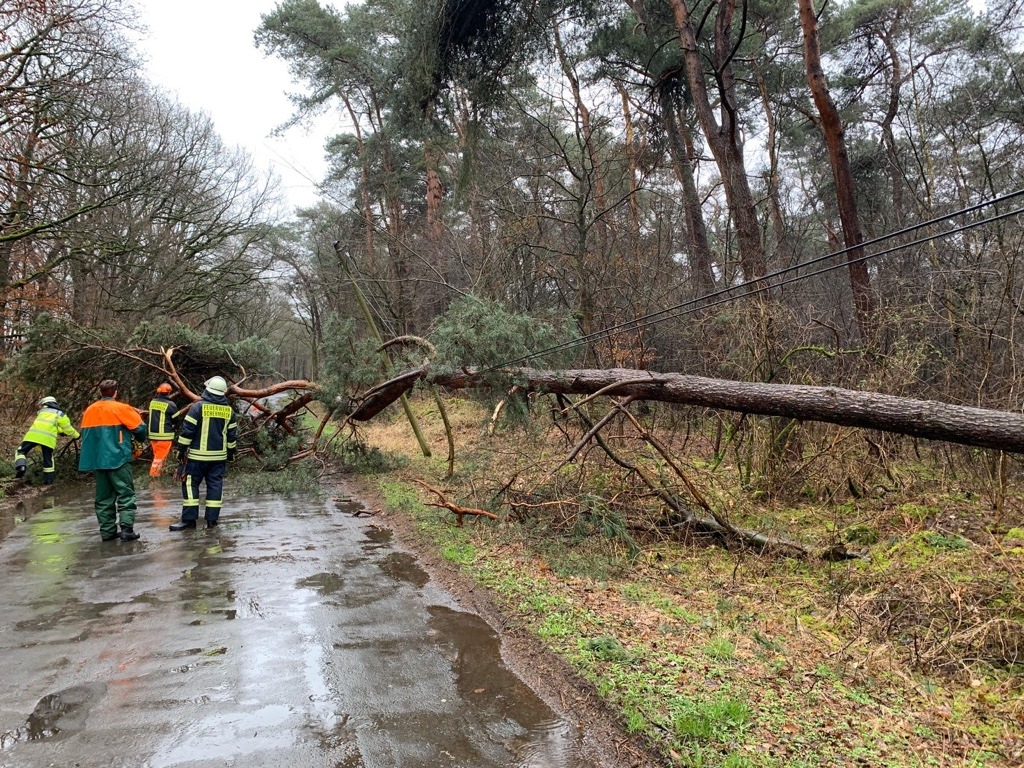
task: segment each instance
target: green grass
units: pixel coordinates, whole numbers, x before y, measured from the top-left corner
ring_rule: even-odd
[[[725,697],[713,698],[693,700],[682,699],[676,702],[673,708],[672,725],[675,735],[684,740],[693,740],[705,743],[709,742],[726,743],[740,735],[751,721],[751,710],[747,704],[736,699]]]
[[[307,463],[300,462],[293,464],[289,464],[277,471],[265,471],[249,466],[247,472],[245,467],[240,467],[241,471],[230,471],[224,483],[230,487],[231,494],[244,495],[252,495],[266,493],[285,495],[300,494],[309,498],[320,498],[324,493],[313,467]]]
[[[736,646],[732,641],[724,637],[716,637],[713,641],[704,647],[704,652],[708,657],[717,661],[730,661],[734,659],[736,654]]]
[[[886,585],[902,585],[908,573],[925,580],[938,573],[946,584],[972,586],[979,546],[958,535],[925,530],[894,532],[892,506],[875,516],[860,507],[823,521],[819,509],[791,518],[833,538],[855,529],[848,538],[871,550],[871,560],[825,565],[809,560],[738,555],[710,548],[651,544],[635,558],[621,540],[598,529],[599,515],[586,520],[592,534],[581,539],[555,533],[544,516],[498,526],[485,521],[457,529],[450,516],[419,503],[419,489],[388,480],[380,485],[390,508],[407,511],[443,554],[502,601],[515,620],[563,658],[618,712],[626,732],[659,746],[668,761],[677,766],[719,768],[821,768],[856,764],[896,768],[1004,765],[990,748],[1006,743],[1008,697],[1019,688],[1020,671],[1004,670],[981,690],[963,690],[939,675],[940,684],[903,685],[907,678],[851,664],[875,640],[865,631],[871,603],[856,601]],[[986,592],[992,601],[1008,600],[1004,614],[1022,602],[1004,590]],[[948,720],[921,719],[941,705],[947,707]],[[922,507],[898,510],[909,518],[936,512]],[[890,646],[892,663],[899,665],[904,646]],[[952,738],[962,745],[955,757],[944,754]]]

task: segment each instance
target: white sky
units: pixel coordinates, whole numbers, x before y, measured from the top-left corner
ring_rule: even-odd
[[[150,30],[137,44],[147,63],[147,73],[151,82],[174,95],[188,108],[209,114],[225,143],[245,147],[261,167],[271,167],[282,179],[281,193],[291,208],[310,205],[318,199],[315,186],[326,170],[322,147],[327,137],[341,129],[326,115],[311,129],[298,125],[277,138],[269,134],[294,113],[286,93],[304,90],[301,85],[293,86],[284,60],[268,58],[254,46],[253,37],[262,15],[274,10],[279,0],[134,0],[141,21]]]

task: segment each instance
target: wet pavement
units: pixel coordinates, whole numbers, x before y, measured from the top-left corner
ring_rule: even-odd
[[[474,767],[583,768],[579,732],[553,713],[501,660],[499,638],[480,617],[461,611],[451,596],[432,582],[413,556],[394,547],[390,531],[352,514],[358,506],[269,496],[227,499],[220,528],[179,533],[166,530],[179,513],[177,489],[169,485],[140,492],[137,542],[101,542],[89,498],[46,499],[0,512],[0,577],[5,585],[0,606],[0,766],[26,768],[49,766],[190,766],[382,768]]]

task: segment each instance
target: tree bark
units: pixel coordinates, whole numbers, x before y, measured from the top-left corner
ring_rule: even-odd
[[[673,169],[682,187],[682,200],[692,263],[691,267],[698,296],[705,296],[715,291],[715,283],[712,253],[694,173],[695,159],[695,149],[692,136],[683,116],[677,114],[671,99],[663,96],[661,100],[661,116],[665,128]]]
[[[884,431],[1024,454],[1024,415],[1020,414],[832,387],[752,383],[706,378],[673,373],[659,373],[626,369],[545,370],[521,368],[505,371],[524,389],[538,392],[585,395],[601,391],[634,398],[815,421]],[[472,369],[431,375],[431,383],[457,389],[484,386],[487,379]]]

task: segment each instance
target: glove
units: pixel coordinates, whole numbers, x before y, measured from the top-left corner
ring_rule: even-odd
[[[235,459],[236,453],[234,450],[229,450],[227,453],[227,461],[232,463]]]
[[[173,482],[185,482],[187,476],[185,470],[185,464],[179,464],[174,473],[173,478]]]

